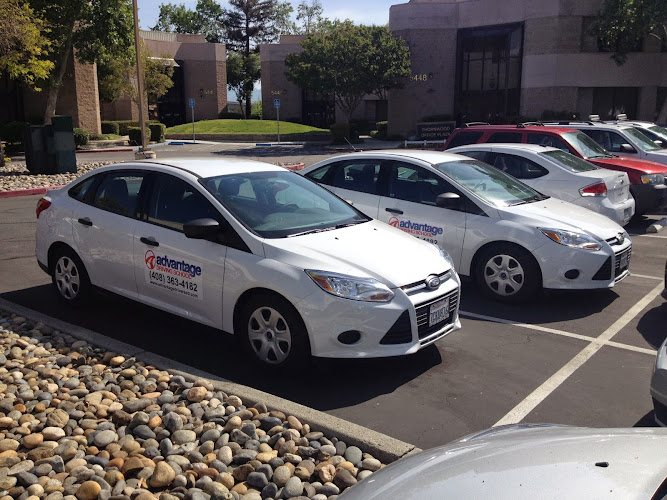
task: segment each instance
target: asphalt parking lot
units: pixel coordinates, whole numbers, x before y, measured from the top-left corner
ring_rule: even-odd
[[[648,386],[657,348],[667,335],[667,302],[660,297],[667,247],[667,230],[655,235],[645,234],[646,227],[662,213],[627,227],[633,241],[632,274],[611,290],[591,292],[549,292],[530,304],[504,305],[485,298],[470,284],[464,284],[461,306],[464,328],[411,357],[367,360],[315,360],[295,375],[264,375],[248,367],[228,335],[112,295],[100,295],[88,309],[79,311],[61,308],[50,288],[50,278],[39,269],[34,256],[35,208],[38,196],[0,199],[0,297],[4,299],[139,346],[221,376],[330,413],[427,449],[468,433],[502,423],[527,422],[550,422],[598,427],[654,425]],[[308,165],[333,154],[316,149],[290,148],[222,147],[218,145],[165,147],[158,153],[165,156],[228,155],[276,161],[302,161]],[[128,153],[109,153],[110,159],[129,159]],[[97,155],[79,161],[102,161]]]

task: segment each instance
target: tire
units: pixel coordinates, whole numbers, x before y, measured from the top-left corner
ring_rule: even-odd
[[[245,348],[257,363],[267,368],[290,368],[310,358],[310,346],[305,326],[299,314],[289,301],[276,294],[268,293],[261,293],[251,296],[243,307],[239,324],[240,336]]]
[[[73,250],[66,248],[58,249],[53,258],[53,265],[51,271],[52,282],[57,294],[62,301],[70,305],[75,306],[82,305],[89,297],[92,291],[92,287],[86,270],[82,262]]]
[[[541,289],[541,269],[531,254],[519,246],[505,243],[494,245],[483,250],[477,260],[475,272],[476,282],[485,294],[500,301],[509,302],[519,302],[534,298]]]

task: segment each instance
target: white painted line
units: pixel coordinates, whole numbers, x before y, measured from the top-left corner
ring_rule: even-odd
[[[496,426],[519,423],[536,407],[561,385],[571,375],[587,361],[609,341],[659,295],[663,288],[663,284],[659,284],[638,302],[597,338],[587,346],[558,371],[537,388],[500,420],[493,425]]]
[[[665,217],[656,222],[652,224],[647,228],[647,232],[650,233],[656,233],[662,231],[666,226],[667,228],[667,217]]]
[[[665,278],[661,277],[651,276],[647,275],[637,274],[631,272],[629,275],[629,277],[636,277],[640,278],[649,279],[660,281],[661,281]]]
[[[532,324],[529,324],[501,318],[494,317],[463,311],[459,311],[460,316],[467,317],[511,325],[519,327],[562,336],[590,342],[597,342],[600,340],[595,337],[582,335]],[[632,345],[609,341],[604,345],[621,349],[643,353],[651,355],[656,355],[656,350],[638,347]]]
[[[649,238],[666,239],[667,239],[667,236],[655,235],[640,235],[647,238]]]

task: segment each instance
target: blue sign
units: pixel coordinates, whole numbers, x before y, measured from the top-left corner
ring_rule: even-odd
[[[189,98],[189,106],[190,108],[194,108],[195,106],[195,98]]]
[[[274,107],[276,108],[280,108],[280,99],[274,99]]]

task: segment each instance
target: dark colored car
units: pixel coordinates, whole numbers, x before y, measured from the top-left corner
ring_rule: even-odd
[[[454,131],[445,144],[444,150],[463,145],[481,143],[526,143],[555,147],[591,162],[599,167],[626,172],[631,183],[630,190],[635,200],[635,214],[639,215],[658,211],[667,206],[667,186],[664,181],[667,176],[667,166],[649,161],[618,157],[607,151],[581,131],[565,127],[547,127],[539,125],[477,125],[459,128]]]

